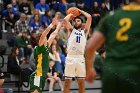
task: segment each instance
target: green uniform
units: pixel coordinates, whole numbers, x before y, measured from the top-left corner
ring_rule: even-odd
[[[46,78],[48,70],[49,70],[49,62],[48,57],[49,55],[48,46],[45,47],[43,44],[42,46],[38,47],[40,46],[35,47],[34,53],[34,57],[36,62],[36,69],[34,73],[30,76],[30,91],[33,91],[37,89],[40,93],[42,93],[42,89],[44,88]]]
[[[106,53],[106,57],[103,69],[103,88],[102,93],[140,93],[140,47],[140,6],[134,6],[130,5],[132,6],[124,6],[123,9],[119,10],[115,12],[111,12],[104,18],[102,20],[99,25],[96,29],[96,31],[99,31],[105,36],[106,40],[106,46],[107,48]]]

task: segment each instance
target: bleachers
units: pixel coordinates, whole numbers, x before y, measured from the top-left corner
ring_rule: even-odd
[[[7,38],[9,34],[5,33],[2,33],[2,39],[0,41],[0,46],[3,45],[6,47],[6,51],[4,55],[2,55],[4,59],[4,66],[1,68],[5,76],[5,81],[3,87],[3,88],[5,91],[9,89],[10,88],[16,91],[17,91],[21,88],[19,86],[15,86],[15,84],[19,84],[20,86],[20,80],[17,80],[14,76],[7,72],[7,64],[8,56],[10,53],[11,49],[12,48],[8,46],[6,38]],[[0,59],[0,66],[2,63],[2,59]]]
[[[3,55],[4,59],[4,67],[2,69],[3,73],[4,71],[5,77],[5,82],[3,86],[3,88],[5,91],[9,89],[13,89],[14,93],[24,93],[28,93],[29,87],[28,88],[24,87],[25,86],[20,87],[20,92],[18,90],[18,86],[14,85],[17,83],[15,79],[15,81],[11,80],[11,76],[10,75],[7,71],[7,64],[8,54],[10,53],[11,47],[8,47],[6,38],[9,37],[6,35],[8,35],[7,33],[3,33],[2,41],[1,39],[0,41],[0,45],[3,45],[7,47],[5,55]],[[100,80],[97,80],[93,83],[95,84],[88,84],[87,82],[85,83],[86,89],[86,93],[100,93],[101,91],[101,84]],[[71,93],[78,93],[78,86],[76,81],[73,81],[71,85]],[[54,93],[63,93],[59,90],[61,89],[59,88],[57,83],[56,82],[54,89]],[[48,89],[49,85],[46,81],[46,85],[44,89],[43,93],[48,93]],[[64,86],[64,81],[62,81],[62,82]],[[1,63],[1,58],[0,60],[0,65]],[[27,85],[27,82],[24,84]]]

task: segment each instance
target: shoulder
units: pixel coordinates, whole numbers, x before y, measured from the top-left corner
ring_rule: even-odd
[[[49,5],[47,4],[44,5],[48,8],[49,8]]]
[[[6,10],[4,10],[3,13],[5,15],[9,12]]]
[[[37,3],[36,6],[36,8],[39,8],[41,6],[40,3]]]
[[[35,24],[34,21],[32,21],[28,24],[31,26],[33,26]]]
[[[16,39],[18,40],[22,39],[21,36],[17,36]]]
[[[111,11],[103,18],[107,19],[110,19],[115,17],[122,13],[123,12],[122,9],[120,9],[115,11]]]
[[[42,20],[47,20],[47,18],[44,14],[42,17]]]
[[[18,21],[17,20],[15,24],[18,25],[22,22],[19,20]]]
[[[71,28],[70,31],[72,32],[77,31],[75,28]]]

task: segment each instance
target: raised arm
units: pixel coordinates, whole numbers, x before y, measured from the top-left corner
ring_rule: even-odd
[[[92,19],[91,15],[88,13],[82,10],[78,9],[80,12],[80,13],[84,15],[87,19],[85,26],[86,36],[88,36],[90,30]]]
[[[47,35],[53,27],[55,24],[56,26],[57,20],[55,17],[52,22],[46,29],[42,34],[39,40],[39,41],[38,45],[41,46],[46,43],[46,37]]]
[[[67,30],[71,32],[73,27],[72,26],[70,22],[71,18],[75,15],[71,14],[68,14],[64,19],[64,23],[66,27]]]
[[[54,32],[52,32],[48,40],[48,42],[49,46],[50,46],[58,33],[62,25],[62,23],[60,22],[58,22],[57,26]]]

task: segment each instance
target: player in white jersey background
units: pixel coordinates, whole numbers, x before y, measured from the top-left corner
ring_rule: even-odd
[[[69,39],[68,37],[67,53],[65,69],[65,79],[64,92],[62,93],[70,93],[70,86],[72,78],[75,77],[77,80],[79,88],[79,93],[85,93],[85,83],[86,71],[84,54],[87,38],[87,37],[89,33],[90,28],[92,19],[90,14],[89,14],[86,12],[82,10],[78,9],[80,13],[86,17],[86,22],[83,28],[83,21],[80,17],[76,17],[75,19],[73,14],[68,14],[64,19],[64,23],[68,31]],[[71,19],[73,19],[74,18],[74,26],[72,26],[71,22],[70,24]]]

